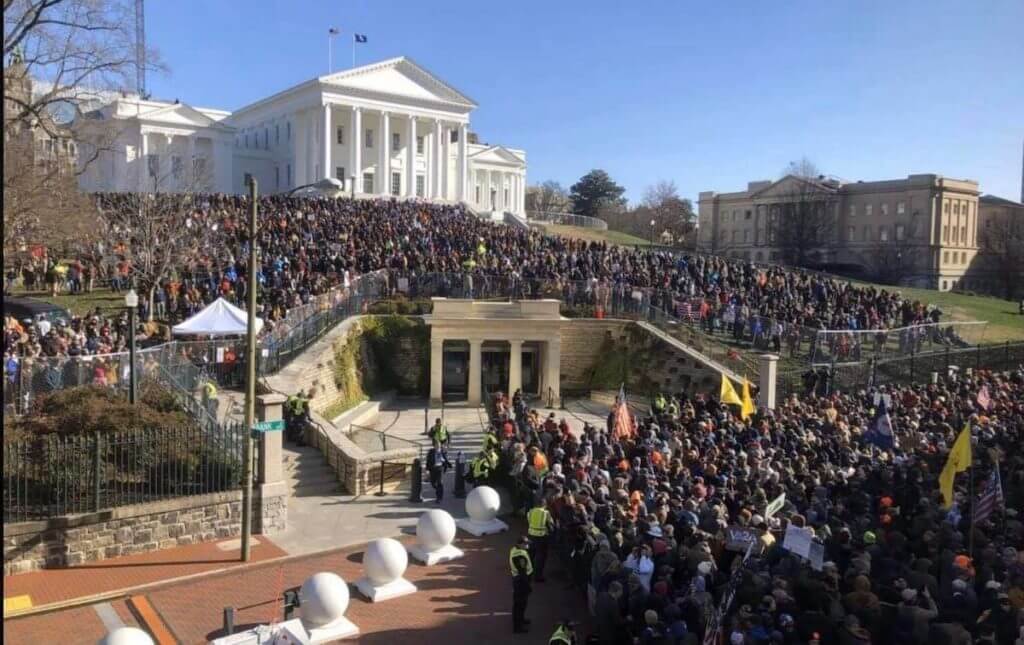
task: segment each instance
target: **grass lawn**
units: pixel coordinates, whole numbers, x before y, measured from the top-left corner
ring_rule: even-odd
[[[72,314],[77,316],[94,311],[97,306],[106,313],[125,308],[124,299],[124,293],[114,293],[107,288],[97,289],[90,293],[84,293],[72,295],[64,293],[52,298],[47,291],[39,291],[27,292],[23,288],[15,287],[13,295],[19,297],[27,297],[52,303],[69,310]]]
[[[593,241],[602,241],[625,246],[647,246],[651,244],[648,240],[618,231],[590,229],[590,228],[545,223],[541,225],[548,234]]]

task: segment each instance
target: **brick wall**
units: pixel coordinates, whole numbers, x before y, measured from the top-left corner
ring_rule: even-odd
[[[51,567],[73,566],[110,558],[230,537],[241,534],[241,491],[233,491],[123,507],[100,512],[41,521],[5,524],[3,528],[4,550],[4,576]]]

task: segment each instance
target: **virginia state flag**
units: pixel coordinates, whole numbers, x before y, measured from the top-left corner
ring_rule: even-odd
[[[972,459],[970,426],[968,422],[955,441],[944,467],[939,476],[940,491],[943,497],[945,508],[950,508],[954,500],[953,489],[956,474],[964,471],[971,467]]]
[[[873,444],[885,450],[893,449],[896,445],[891,418],[888,412],[885,401],[883,397],[879,402],[878,408],[875,416],[868,430],[864,436],[865,441]]]

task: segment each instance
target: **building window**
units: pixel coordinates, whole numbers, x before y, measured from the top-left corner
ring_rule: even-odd
[[[280,129],[279,124],[275,124],[275,145],[279,145],[280,143]]]
[[[847,232],[847,241],[852,242],[856,241],[855,240],[855,227],[853,226],[849,226]]]
[[[362,192],[370,194],[374,192],[373,187],[374,189],[373,183],[374,175],[371,173],[363,173],[363,188]]]
[[[279,189],[280,187],[280,174],[279,170],[280,170],[278,166],[275,166],[275,189]]]
[[[882,242],[887,242],[889,239],[888,229],[885,225],[879,228],[879,240]]]
[[[269,148],[269,128],[265,128],[264,131],[264,149],[268,150]]]
[[[738,218],[739,212],[738,210],[733,210],[732,213],[732,219],[733,223],[737,222]]]
[[[401,142],[400,133],[394,132],[396,133],[392,133],[392,152],[399,152],[401,149]]]
[[[954,201],[953,204],[953,214],[955,215],[959,215],[960,213],[960,202],[958,201]]]
[[[147,159],[149,175],[152,179],[158,176],[159,169],[160,164],[159,155],[154,154],[150,154]]]
[[[345,168],[341,166],[337,166],[336,169],[335,178],[340,181],[344,184],[346,178],[345,175]]]
[[[942,290],[947,290],[948,288],[948,282],[947,280],[943,280],[942,283]]]
[[[449,135],[450,143],[457,143],[458,141],[458,129],[452,129],[449,131]]]
[[[344,144],[344,126],[336,126],[336,143],[340,145]]]
[[[394,196],[399,196],[401,189],[401,172],[393,172],[391,176],[391,194]]]
[[[421,155],[424,154],[424,136],[420,135],[416,137],[416,153]]]
[[[943,263],[948,265],[949,261],[949,251],[944,251],[943,254]]]
[[[864,227],[863,228],[863,241],[868,242],[866,241],[870,241],[871,237],[871,230],[870,226],[866,226]]]
[[[865,215],[868,216],[872,216],[873,212],[873,206],[872,204],[869,204],[865,205]]]
[[[901,201],[900,200],[897,204],[897,208],[896,210],[897,214],[904,214],[905,212],[905,202]]]
[[[943,207],[943,213],[945,214],[949,214],[950,210],[950,204],[949,200],[944,200]]]
[[[942,240],[943,242],[947,242],[948,241],[949,229],[949,225],[943,226]]]
[[[855,217],[856,215],[856,205],[854,204],[850,204],[849,209],[849,216],[851,217]]]
[[[966,244],[967,240],[967,230],[966,226],[962,226],[961,229],[960,243],[962,244]]]
[[[479,204],[481,199],[481,188],[479,184],[475,186],[475,203]]]
[[[247,148],[249,147],[249,134],[247,133],[245,134],[244,143],[244,147]]]
[[[369,129],[365,129],[365,147],[369,149],[369,148],[373,148],[373,130]]]
[[[967,253],[965,252],[961,252],[961,264],[966,264],[967,262]]]
[[[183,165],[182,160],[180,156],[175,155],[171,157],[172,165],[172,174],[175,180],[179,180],[182,178],[183,170]]]
[[[880,205],[880,214],[883,216],[888,216],[889,214],[888,203],[883,203],[881,204]]]
[[[738,240],[738,231],[734,230],[732,233],[731,241],[735,244]]]
[[[510,202],[509,195],[509,190],[508,188],[504,188],[503,192],[504,198],[504,202],[503,202],[506,206],[511,203]]]
[[[745,213],[745,219],[748,220],[752,219],[752,211],[750,210],[746,210]]]
[[[897,224],[895,227],[895,232],[896,240],[901,241],[905,239],[905,226],[902,224]]]
[[[424,175],[418,174],[416,176],[415,192],[417,197],[423,197],[425,189],[425,179]]]
[[[291,138],[291,132],[290,121],[286,123],[286,140],[290,142]]]
[[[290,187],[292,182],[292,178],[291,167],[290,163],[286,165],[286,187]]]

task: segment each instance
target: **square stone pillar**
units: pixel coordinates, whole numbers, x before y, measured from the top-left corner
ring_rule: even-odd
[[[522,388],[522,350],[523,340],[509,340],[510,346],[509,381],[507,393],[510,399],[514,393]]]
[[[559,337],[546,341],[546,349],[544,357],[544,389],[541,399],[552,407],[559,407],[561,402],[560,393],[561,342]]]
[[[257,433],[262,458],[257,475],[259,484],[253,517],[254,532],[265,534],[275,533],[286,529],[288,491],[283,476],[283,431],[270,431]],[[283,405],[287,398],[280,394],[275,393],[256,397],[256,413],[258,421],[275,421],[283,418]]]
[[[482,399],[481,394],[482,372],[482,340],[470,340],[470,353],[468,373],[469,378],[468,385],[468,403],[471,405],[479,405]]]
[[[758,403],[763,407],[769,409],[774,410],[776,406],[776,397],[777,365],[779,357],[775,355],[768,354],[760,356],[759,363],[759,388]]]
[[[435,404],[440,403],[442,399],[443,373],[443,338],[431,338],[430,377],[430,401]]]

